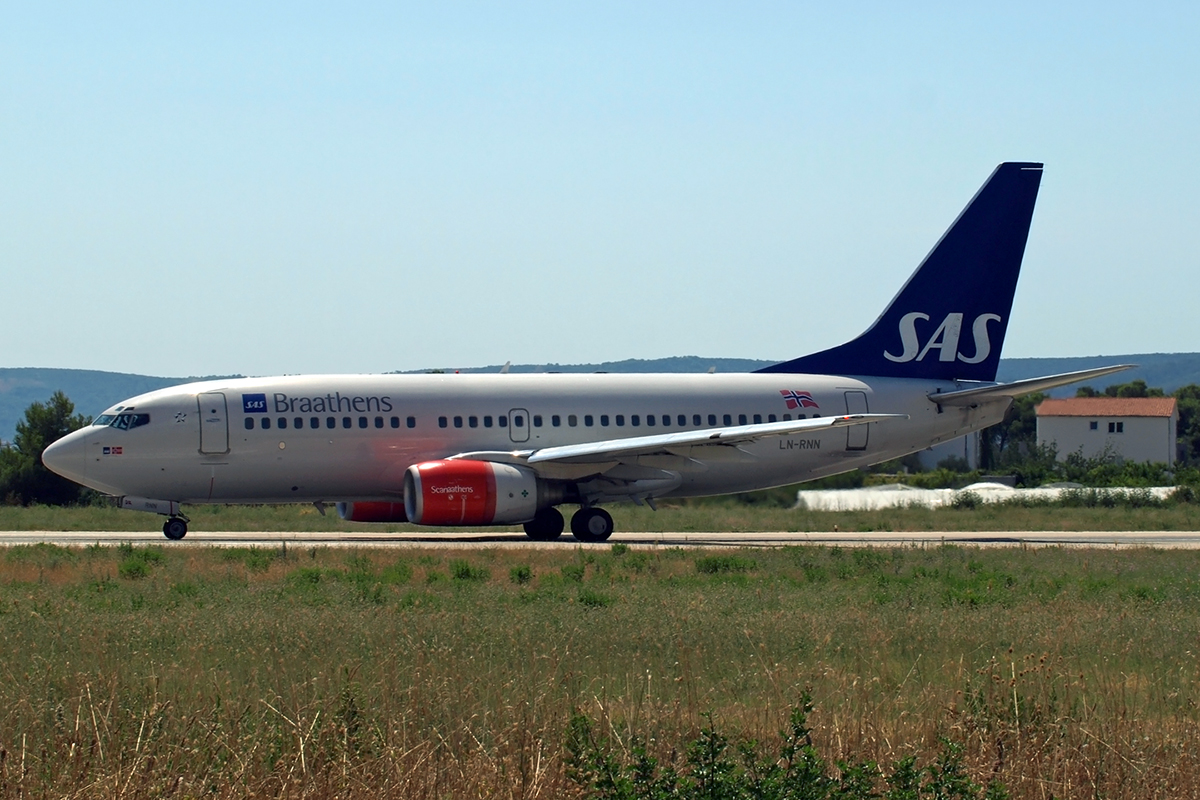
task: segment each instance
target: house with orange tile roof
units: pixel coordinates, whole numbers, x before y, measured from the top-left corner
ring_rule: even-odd
[[[1125,398],[1115,397],[1083,397],[1063,399],[1048,399],[1036,406],[1037,424],[1037,439],[1040,445],[1056,445],[1059,460],[1074,452],[1093,458],[1109,452],[1127,461],[1161,462],[1171,466],[1175,463],[1178,414],[1175,398],[1165,397]]]

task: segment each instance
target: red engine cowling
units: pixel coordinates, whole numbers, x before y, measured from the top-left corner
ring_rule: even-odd
[[[508,464],[469,460],[439,460],[413,465],[406,471],[404,480],[406,513],[409,520],[417,524],[439,526],[511,524],[529,521],[535,516],[538,506],[538,479],[531,470]]]
[[[340,518],[347,521],[376,523],[395,522],[407,522],[408,518],[406,514],[404,503],[386,502],[338,502],[337,507],[337,512]]]

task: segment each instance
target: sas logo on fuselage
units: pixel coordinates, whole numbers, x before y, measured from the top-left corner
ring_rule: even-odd
[[[919,312],[909,312],[900,319],[898,326],[903,351],[897,356],[886,350],[883,355],[890,361],[900,363],[923,360],[933,350],[938,350],[938,360],[944,362],[958,361],[968,364],[978,364],[989,358],[991,346],[988,329],[988,322],[1001,322],[1001,316],[990,313],[980,314],[972,323],[971,332],[974,343],[974,353],[968,356],[959,351],[959,342],[962,331],[964,313],[948,313],[934,332],[922,346],[917,330],[917,320],[930,321],[930,315]]]
[[[819,408],[819,406],[813,397],[810,392],[802,391],[798,392],[793,390],[780,390],[781,395],[785,401],[786,406],[790,411],[799,408]]]
[[[268,409],[266,396],[265,393],[253,393],[242,395],[244,413],[267,413]]]

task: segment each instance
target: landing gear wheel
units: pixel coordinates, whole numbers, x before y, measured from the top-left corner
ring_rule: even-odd
[[[538,510],[534,519],[524,524],[525,533],[531,539],[537,541],[552,541],[560,537],[565,527],[564,518],[558,509],[551,507]]]
[[[612,517],[603,508],[589,507],[582,508],[573,515],[571,522],[572,533],[577,540],[584,542],[603,542],[611,536],[614,528]]]
[[[180,540],[184,538],[188,529],[187,521],[178,517],[171,517],[163,526],[163,531],[166,537],[171,540]]]

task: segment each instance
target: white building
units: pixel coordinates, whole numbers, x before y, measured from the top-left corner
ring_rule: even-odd
[[[1168,397],[1134,398],[1088,397],[1087,398],[1047,399],[1036,407],[1038,445],[1056,445],[1059,460],[1074,452],[1080,452],[1085,457],[1093,458],[1109,452],[1128,461],[1143,462],[1162,462],[1170,466],[1175,463],[1177,414],[1176,399]]]

